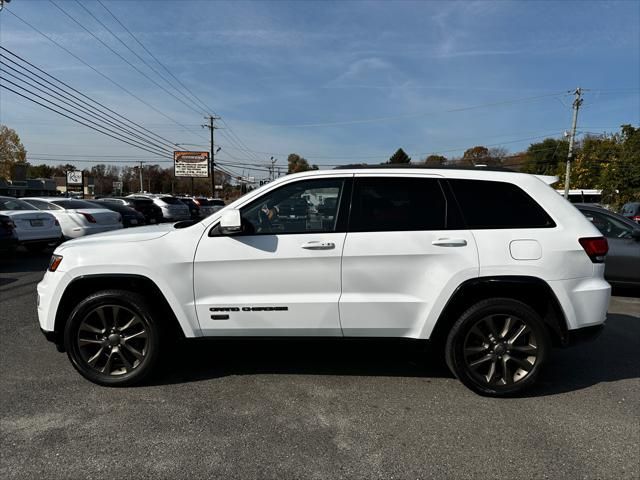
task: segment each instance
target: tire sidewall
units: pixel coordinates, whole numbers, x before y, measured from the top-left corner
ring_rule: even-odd
[[[480,302],[466,311],[455,324],[448,337],[446,347],[447,363],[454,374],[465,386],[482,395],[499,397],[513,395],[530,387],[535,381],[548,356],[550,348],[549,336],[543,321],[535,311],[522,302],[509,299],[493,299]],[[526,323],[533,332],[537,343],[537,359],[532,369],[525,378],[509,386],[498,386],[488,385],[478,380],[471,372],[465,361],[464,352],[464,342],[467,334],[477,321],[488,316],[496,314],[503,314],[515,316]]]
[[[73,310],[65,326],[64,335],[64,343],[69,359],[76,370],[87,379],[95,383],[106,386],[128,386],[140,383],[149,375],[157,360],[160,343],[160,332],[159,327],[152,317],[151,311],[140,296],[124,291],[103,291],[91,295],[82,300]],[[121,306],[131,310],[138,315],[144,324],[148,337],[147,352],[142,363],[131,372],[123,375],[111,376],[101,374],[86,364],[80,352],[76,339],[81,322],[90,311],[100,306],[109,304]]]

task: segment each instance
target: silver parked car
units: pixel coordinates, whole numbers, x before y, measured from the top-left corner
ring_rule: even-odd
[[[577,208],[598,228],[607,239],[609,246],[609,250],[605,262],[605,278],[611,283],[623,286],[640,286],[640,225],[622,216],[605,209],[592,205],[576,204]]]
[[[179,199],[170,195],[158,195],[148,194],[142,195],[140,194],[128,195],[133,198],[149,198],[153,200],[154,204],[161,208],[163,217],[163,220],[173,222],[191,219],[191,214],[188,206]]]

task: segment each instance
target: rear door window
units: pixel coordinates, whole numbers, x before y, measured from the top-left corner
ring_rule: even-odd
[[[375,177],[357,177],[355,182],[349,227],[350,232],[443,230],[447,228],[447,201],[438,179],[429,178]]]
[[[460,179],[449,179],[448,182],[451,186],[461,209],[463,216],[468,228],[473,229],[541,228],[550,228],[556,225],[541,206],[536,203],[526,192],[516,185],[507,182]]]

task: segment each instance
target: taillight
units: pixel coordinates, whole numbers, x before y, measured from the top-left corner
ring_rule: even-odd
[[[87,221],[91,223],[96,223],[96,219],[90,214],[85,212],[77,212],[84,216]]]
[[[638,223],[640,223],[640,215],[636,215],[631,218],[632,221],[634,221]]]
[[[12,220],[2,220],[1,222],[0,220],[0,225],[7,230],[10,230],[8,231],[15,229],[16,225],[15,224]]]
[[[589,237],[587,238],[580,238],[579,242],[593,263],[603,263],[606,255],[608,251],[608,243],[605,237]]]

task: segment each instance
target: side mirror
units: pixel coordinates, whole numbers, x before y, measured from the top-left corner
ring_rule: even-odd
[[[234,209],[227,209],[222,215],[220,222],[220,232],[224,235],[231,235],[242,231],[242,224],[241,219],[240,210]]]

